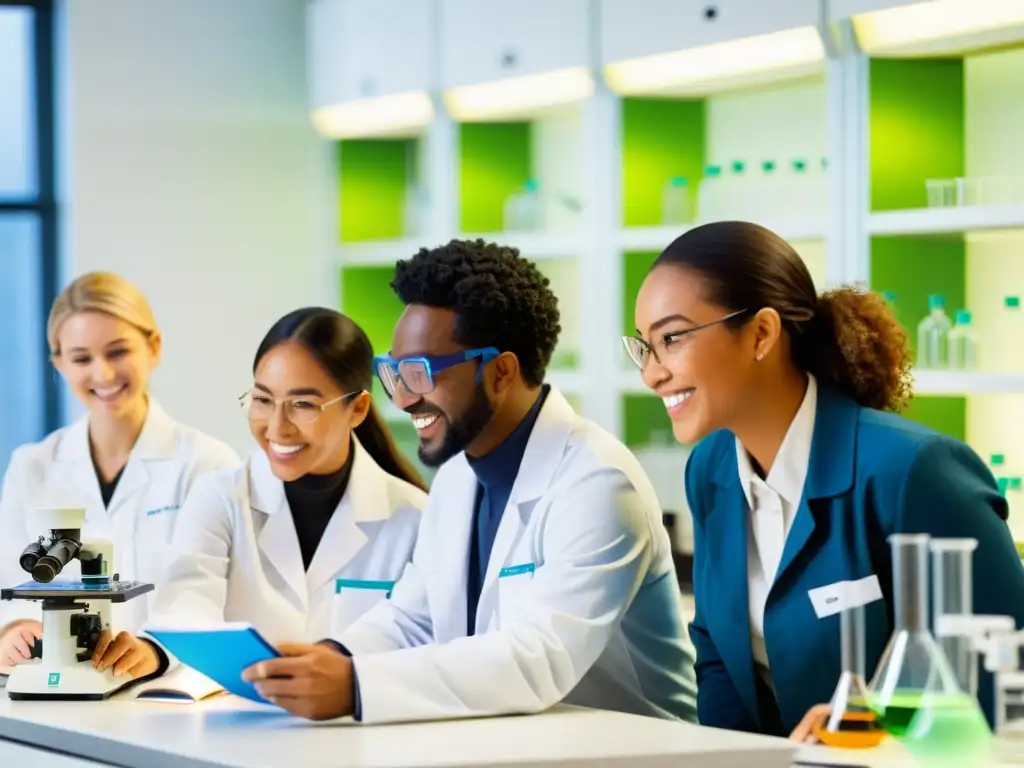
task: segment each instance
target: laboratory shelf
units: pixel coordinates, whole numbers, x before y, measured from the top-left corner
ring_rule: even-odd
[[[618,247],[624,251],[660,251],[667,247],[671,242],[688,230],[700,224],[695,225],[687,224],[653,226],[647,227],[628,227],[619,230],[617,234]],[[756,221],[789,241],[819,240],[825,237],[825,223],[812,220],[768,221]]]
[[[945,207],[889,211],[870,214],[867,220],[867,228],[870,234],[895,236],[902,235],[952,234],[992,230],[1024,228],[1024,204]]]
[[[393,266],[398,260],[411,257],[422,247],[431,245],[424,237],[407,237],[403,238],[384,239],[353,243],[344,243],[337,247],[337,266],[345,267],[360,266]]]
[[[988,373],[968,371],[934,370],[915,370],[913,374],[914,380],[913,388],[916,395],[986,395],[1024,393],[1024,373]]]
[[[579,233],[516,231],[499,231],[480,233],[463,233],[458,235],[458,239],[467,240],[482,239],[486,241],[517,248],[522,256],[534,260],[569,258],[577,258],[586,251],[588,244],[585,238]]]

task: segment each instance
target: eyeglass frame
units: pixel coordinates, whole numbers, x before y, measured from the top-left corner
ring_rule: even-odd
[[[474,359],[480,359],[481,365],[477,372],[477,383],[480,379],[482,367],[501,354],[497,348],[492,346],[471,349],[443,355],[414,355],[395,359],[388,353],[375,356],[373,361],[374,371],[389,398],[393,399],[394,393],[388,390],[388,385],[380,376],[379,369],[381,365],[387,365],[396,381],[396,389],[399,382],[411,395],[418,396],[431,393],[436,388],[435,375]],[[431,386],[427,392],[414,392],[403,379],[398,369],[401,363],[419,362],[424,364]]]
[[[360,389],[338,396],[319,405],[310,402],[311,410],[319,411],[310,423],[316,423],[329,406],[347,399],[366,393],[366,389]],[[251,399],[253,395],[253,389],[250,389],[238,398],[239,404],[242,409],[247,409],[246,399],[249,398],[248,409],[245,414],[249,421],[253,420],[249,413],[251,409]],[[270,415],[266,420],[272,418],[277,409],[278,403],[289,401],[303,400],[303,395],[291,398],[275,398],[268,394],[262,394],[273,402],[273,409]],[[295,423],[293,419],[289,418],[288,422]]]
[[[742,309],[730,313],[720,318],[685,329],[661,335],[663,343],[690,335],[706,328],[721,324],[749,312],[749,309]],[[661,361],[653,346],[640,336],[638,331],[637,335],[630,336],[622,335],[621,340],[629,358],[641,371],[645,369],[646,363],[642,365],[634,359],[629,347],[630,342],[640,342],[657,363],[661,365]]]

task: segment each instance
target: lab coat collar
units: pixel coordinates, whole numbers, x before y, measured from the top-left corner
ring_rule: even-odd
[[[145,460],[160,460],[173,458],[174,454],[176,434],[176,425],[156,399],[150,394],[146,420],[130,455]],[[56,461],[87,461],[91,464],[91,453],[88,433],[89,417],[87,413],[70,425],[67,431],[56,446],[54,457]]]
[[[567,442],[577,416],[562,394],[552,385],[541,408],[527,443],[521,464],[496,534],[478,604],[476,632],[484,632],[492,618],[496,602],[497,575],[528,522],[536,501],[549,490],[556,472],[561,464]],[[441,506],[452,511],[451,540],[457,549],[450,568],[439,570],[439,578],[443,579],[441,594],[463,595],[465,591],[471,538],[473,534],[473,509],[478,481],[464,453],[459,453],[443,466],[431,488],[431,506]],[[435,630],[437,642],[443,642],[465,636],[467,623],[466,599],[443,600],[438,609]]]
[[[509,499],[509,503],[520,504],[538,499],[546,493],[559,466],[576,417],[574,410],[559,390],[552,386],[540,410],[530,435]]]
[[[150,395],[146,420],[126,464],[113,496],[106,510],[108,515],[120,510],[131,496],[146,486],[149,480],[146,462],[172,459],[174,455],[177,428],[175,423],[157,401]],[[72,486],[91,496],[91,501],[101,506],[101,495],[89,443],[89,420],[87,414],[70,426],[55,448],[54,460],[74,463],[75,481]]]
[[[334,577],[360,550],[369,540],[361,525],[383,521],[393,514],[389,500],[388,477],[353,435],[354,460],[347,488],[325,531],[307,573],[303,564],[298,538],[282,481],[273,475],[268,458],[263,451],[257,451],[250,457],[250,505],[253,510],[268,516],[258,538],[258,545],[295,594],[299,607],[306,608],[310,594]]]
[[[494,608],[496,604],[498,575],[527,525],[537,500],[549,491],[554,477],[561,464],[576,415],[562,394],[552,387],[538,414],[505,510],[496,533],[478,605],[476,632],[484,632],[494,617]]]

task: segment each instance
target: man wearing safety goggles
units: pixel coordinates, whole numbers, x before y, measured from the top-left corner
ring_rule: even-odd
[[[542,273],[516,250],[479,241],[455,241],[398,263],[392,286],[406,307],[394,331],[391,352],[376,359],[376,372],[395,405],[410,414],[420,438],[419,456],[426,465],[439,466],[422,519],[415,554],[389,597],[328,643],[281,648],[284,657],[257,664],[245,673],[263,695],[295,714],[318,720],[346,715],[370,723],[536,712],[561,702],[696,722],[693,654],[686,639],[670,545],[656,494],[638,462],[616,438],[576,414],[559,390],[543,382],[560,331],[557,301]]]

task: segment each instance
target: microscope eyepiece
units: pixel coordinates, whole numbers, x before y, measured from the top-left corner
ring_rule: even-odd
[[[21,568],[28,573],[32,572],[39,558],[46,555],[46,549],[40,542],[36,541],[27,545],[21,554],[19,560]]]
[[[71,539],[59,538],[52,544],[46,554],[38,558],[31,572],[34,580],[43,583],[50,583],[61,571],[77,554],[81,547],[81,543]]]

